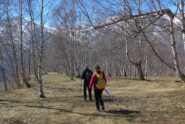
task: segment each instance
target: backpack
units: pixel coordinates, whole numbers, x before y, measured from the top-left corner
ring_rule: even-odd
[[[93,73],[91,72],[93,71],[88,70],[85,75],[85,79],[87,83],[90,83],[91,78]]]
[[[96,73],[96,76],[95,85],[97,89],[104,89],[105,87],[105,79],[103,77],[103,73],[101,72],[100,74]]]

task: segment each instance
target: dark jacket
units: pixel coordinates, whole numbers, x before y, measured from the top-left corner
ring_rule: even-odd
[[[93,72],[88,68],[86,68],[82,73],[81,79],[84,79],[84,83],[88,85],[87,86],[89,85],[91,78],[89,80],[87,77],[87,73],[89,73],[93,74]],[[92,76],[92,75],[91,74],[91,76]]]

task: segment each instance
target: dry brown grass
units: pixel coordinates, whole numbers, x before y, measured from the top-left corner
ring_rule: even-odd
[[[68,77],[53,73],[48,73],[50,74],[44,76],[44,86],[45,94],[47,98],[41,99],[37,97],[37,88],[27,89],[22,89],[6,92],[0,92],[0,124],[64,124],[62,123],[69,124],[131,124],[129,123],[136,124],[146,123],[161,124],[181,124],[185,123],[185,84],[181,82],[176,78],[149,78],[145,81],[140,81],[132,78],[118,79],[109,79],[108,82],[107,88],[111,94],[110,98],[104,91],[105,106],[107,110],[100,112],[96,112],[95,107],[95,103],[88,101],[83,101],[82,92],[80,92],[80,80],[76,79],[72,82],[69,77]]]

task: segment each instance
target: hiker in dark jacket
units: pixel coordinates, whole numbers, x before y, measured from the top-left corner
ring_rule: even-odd
[[[90,89],[94,88],[95,100],[96,107],[97,111],[100,111],[100,106],[101,104],[101,109],[104,110],[105,110],[104,102],[102,96],[103,91],[105,88],[106,82],[107,82],[104,72],[102,71],[101,70],[99,65],[96,65],[95,67],[95,71],[92,76],[89,87]]]
[[[86,66],[85,69],[82,74],[81,79],[85,80],[84,81],[83,85],[84,84],[83,86],[84,100],[88,100],[85,98],[87,97],[86,90],[88,89],[89,96],[89,100],[92,100],[91,88],[90,90],[89,85],[93,72],[87,67],[89,66]]]

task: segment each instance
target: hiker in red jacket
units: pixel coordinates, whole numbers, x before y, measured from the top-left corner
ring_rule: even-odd
[[[92,76],[89,87],[90,89],[94,88],[95,101],[97,110],[100,111],[100,106],[101,104],[101,109],[104,110],[105,110],[104,104],[102,96],[103,91],[105,88],[106,82],[107,82],[104,72],[102,71],[101,70],[99,65],[96,65],[95,67],[95,71]]]

